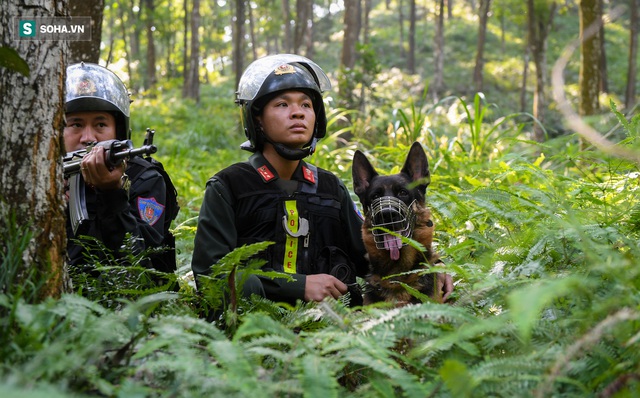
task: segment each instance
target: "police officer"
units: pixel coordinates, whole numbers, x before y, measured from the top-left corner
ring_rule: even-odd
[[[248,160],[223,169],[208,181],[195,235],[192,269],[196,276],[209,274],[211,269],[226,254],[243,245],[266,241],[276,242],[260,255],[267,261],[262,270],[281,272],[291,276],[293,280],[252,276],[244,287],[244,294],[256,293],[272,300],[293,303],[297,300],[320,301],[327,297],[338,298],[350,291],[353,304],[361,304],[361,296],[356,283],[356,276],[364,276],[368,270],[361,235],[362,220],[344,184],[332,173],[303,161],[314,152],[318,140],[325,136],[327,124],[322,92],[330,88],[330,80],[318,65],[303,56],[284,54],[264,57],[249,65],[240,79],[236,101],[241,108],[243,127],[248,140],[241,147],[253,153]]]
[[[136,253],[151,247],[160,247],[164,239],[163,227],[165,216],[165,185],[163,177],[145,160],[139,157],[133,158],[116,167],[108,167],[105,161],[105,147],[93,146],[81,161],[81,174],[70,177],[67,187],[73,178],[82,178],[88,218],[77,225],[73,225],[67,208],[68,257],[71,265],[80,265],[88,263],[85,245],[79,243],[81,237],[93,237],[100,241],[118,257],[122,255],[121,250],[127,233],[133,237]],[[124,84],[113,72],[97,64],[79,63],[67,67],[64,140],[66,151],[70,152],[89,148],[93,143],[111,140],[129,140],[130,101],[129,94]],[[93,254],[101,257],[100,250],[96,250]]]

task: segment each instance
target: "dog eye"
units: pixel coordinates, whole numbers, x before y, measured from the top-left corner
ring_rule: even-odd
[[[400,197],[404,197],[409,195],[409,191],[406,190],[406,189],[402,189],[398,191],[398,196]]]

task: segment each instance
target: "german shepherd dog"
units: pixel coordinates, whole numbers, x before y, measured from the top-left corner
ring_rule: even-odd
[[[399,174],[379,175],[363,153],[359,150],[354,153],[352,171],[354,190],[361,203],[365,214],[362,233],[370,264],[370,273],[366,278],[364,305],[382,301],[394,303],[398,306],[420,302],[400,282],[442,303],[441,293],[436,291],[443,283],[436,283],[438,274],[430,273],[410,272],[425,269],[439,261],[439,257],[432,249],[432,240],[434,228],[430,210],[425,206],[426,189],[430,182],[430,174],[426,155],[422,147],[418,142],[414,142],[410,149],[404,165]],[[400,236],[412,239],[425,247],[424,252],[404,243]]]

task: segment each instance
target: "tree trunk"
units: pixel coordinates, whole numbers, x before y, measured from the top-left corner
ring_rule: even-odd
[[[444,65],[444,0],[438,0],[437,20],[435,36],[434,59],[435,66],[434,67],[434,75],[432,83],[432,92],[434,99],[438,99],[444,87],[444,76],[443,78]]]
[[[400,54],[400,59],[404,59],[405,57],[404,40],[404,21],[403,4],[403,0],[398,0],[398,12],[399,32],[400,36],[399,40],[400,46],[399,44]]]
[[[636,74],[637,66],[638,44],[638,0],[629,0],[630,10],[630,34],[629,49],[628,53],[629,57],[628,64],[625,106],[628,113],[631,110],[635,104],[636,90]]]
[[[306,38],[306,43],[307,51],[306,53],[308,58],[313,59],[315,55],[314,40],[314,32],[315,32],[313,16],[314,16],[313,10],[314,6],[314,0],[307,0],[306,2],[308,10],[307,11],[307,15],[309,15],[308,22]],[[369,1],[370,0],[365,0],[365,3]]]
[[[600,91],[604,93],[608,93],[609,92],[607,68],[605,32],[603,17],[603,0],[597,0],[598,6],[598,13],[600,17],[601,25],[599,31],[600,55]]]
[[[123,46],[125,50],[126,54],[130,54],[130,48],[128,40],[128,33],[126,28],[127,24],[125,21],[125,15],[123,7],[119,7],[119,14],[121,23]],[[133,81],[134,83],[133,71],[131,65],[131,61],[129,57],[125,57],[125,61],[127,69],[128,79],[129,77],[128,86],[132,91],[134,86]]]
[[[108,28],[109,26],[108,35],[108,44],[109,48],[106,59],[106,66],[107,68],[112,61],[113,53],[115,42],[115,34],[116,30],[115,27],[114,12],[110,12],[109,15]]]
[[[477,49],[474,72],[473,78],[476,92],[481,92],[483,89],[483,78],[484,56],[484,48],[486,40],[486,32],[489,15],[489,11],[491,6],[491,0],[481,0],[479,7],[479,24],[477,44]]]
[[[360,25],[359,16],[360,16],[359,7],[360,0],[344,0],[345,7],[344,16],[344,35],[342,52],[341,57],[341,64],[344,68],[351,69],[355,66],[356,58],[356,45],[358,41]]]
[[[235,20],[233,32],[233,57],[234,69],[236,78],[235,85],[237,87],[241,76],[244,70],[244,50],[243,52],[244,44],[244,31],[245,9],[245,0],[236,0]]]
[[[155,7],[154,0],[145,0],[145,6],[146,14],[145,12],[146,34],[147,41],[146,62],[146,68],[145,89],[150,89],[157,83],[156,72],[156,56],[154,36],[153,36],[155,28],[154,23],[154,19]]]
[[[69,63],[75,63],[83,61],[87,62],[98,63],[100,56],[100,49],[102,30],[102,26],[104,6],[104,0],[89,1],[83,0],[69,0],[69,16],[91,16],[91,41],[82,41],[78,40],[69,42]]]
[[[307,0],[296,0],[296,22],[294,32],[294,41],[293,45],[294,53],[299,54],[307,32],[307,22],[311,16],[308,12],[309,10],[306,3],[309,1]]]
[[[293,44],[292,38],[293,36],[291,32],[291,16],[289,0],[282,0],[283,25],[283,30],[284,34],[283,41],[284,53],[288,53],[292,52]]]
[[[192,4],[193,4],[190,21],[190,34],[191,38],[190,43],[190,53],[188,65],[188,72],[185,84],[184,97],[193,99],[199,102],[200,96],[199,68],[200,62],[200,41],[199,37],[200,17],[200,0],[193,0]]]
[[[410,13],[409,18],[410,20],[408,38],[408,43],[407,66],[407,71],[411,74],[415,74],[415,52],[416,20],[416,0],[410,0]]]
[[[535,66],[536,86],[534,93],[533,106],[533,114],[544,126],[544,120],[546,104],[546,97],[545,93],[547,72],[546,67],[546,59],[547,39],[550,27],[551,27],[556,8],[556,2],[552,1],[544,7],[536,7],[535,0],[527,0],[528,27],[529,33],[528,44],[529,42],[530,53],[533,58]],[[533,125],[534,139],[539,142],[543,142],[545,138],[543,129],[537,123]]]
[[[580,3],[580,24],[581,52],[579,84],[580,90],[579,113],[581,116],[593,115],[597,113],[599,109],[600,76],[601,54],[600,37],[596,30],[595,34],[590,34],[586,30],[601,23],[602,18],[599,12],[598,0],[582,0]]]
[[[188,78],[189,74],[189,50],[188,52],[189,44],[189,17],[188,0],[184,0],[183,7],[184,16],[183,21],[183,81],[183,87],[182,96],[186,98],[186,89],[187,85],[186,82]]]
[[[250,43],[253,56],[253,60],[256,60],[258,57],[257,49],[258,45],[255,32],[254,19],[253,14],[252,7],[248,7],[247,11],[249,22]]]
[[[127,52],[127,61],[129,65],[130,75],[129,73],[130,84],[129,86],[133,92],[138,91],[141,79],[139,73],[135,79],[133,75],[134,71],[131,65],[136,65],[141,61],[140,40],[141,31],[140,20],[140,12],[142,0],[139,0],[137,7],[138,11],[134,12],[135,3],[128,7],[124,7],[127,11],[127,24],[130,27],[129,52]]]
[[[527,82],[528,78],[530,58],[530,47],[525,45],[525,52],[524,57],[522,77],[521,81],[520,102],[520,112],[525,112],[527,108],[526,103]]]
[[[13,18],[17,15],[40,17],[61,16],[67,13],[67,0],[33,0],[28,10],[11,2],[4,2],[0,10],[0,46],[12,47],[28,65],[31,75],[26,77],[6,67],[0,68],[0,118],[2,125],[0,140],[0,201],[0,236],[6,236],[10,212],[14,213],[18,225],[25,226],[34,234],[25,252],[21,253],[23,272],[18,276],[23,278],[28,270],[47,273],[48,279],[43,293],[48,296],[58,297],[70,283],[64,265],[64,256],[66,249],[66,233],[63,196],[63,184],[61,158],[63,151],[62,131],[64,120],[64,87],[65,69],[68,52],[68,42],[53,40],[15,40],[19,33],[14,31]],[[1,256],[9,249],[0,240]]]

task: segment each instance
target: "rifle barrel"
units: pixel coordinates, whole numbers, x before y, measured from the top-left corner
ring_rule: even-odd
[[[115,167],[124,159],[128,159],[134,156],[143,155],[150,155],[157,152],[157,147],[154,145],[144,145],[138,148],[127,149],[113,154],[107,154],[107,162],[110,166]],[[69,162],[65,162],[63,166],[65,179],[72,175],[79,172],[81,167],[82,158]]]

